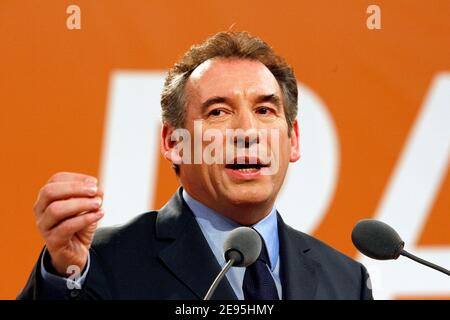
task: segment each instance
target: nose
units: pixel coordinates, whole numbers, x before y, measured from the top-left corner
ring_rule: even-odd
[[[234,126],[235,132],[233,138],[233,144],[239,148],[250,148],[254,144],[259,144],[259,137],[255,118],[253,114],[250,110],[246,110],[240,112],[236,118],[236,122]]]
[[[241,129],[245,131],[256,129],[256,120],[252,111],[247,108],[241,108],[241,109],[236,118],[237,123],[236,124],[237,128]]]
[[[254,131],[249,131],[243,132],[237,131],[235,135],[234,134],[234,138],[233,142],[236,147],[241,148],[249,148],[254,144],[258,144],[259,142],[259,138],[257,133],[256,130]]]

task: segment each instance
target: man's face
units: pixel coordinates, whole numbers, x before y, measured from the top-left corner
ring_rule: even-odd
[[[273,74],[259,61],[236,59],[212,59],[205,62],[195,69],[187,81],[185,89],[186,103],[185,127],[194,139],[194,122],[201,120],[202,131],[206,132],[211,129],[216,129],[223,133],[223,163],[208,164],[204,161],[200,164],[180,164],[180,179],[183,186],[193,197],[219,212],[236,220],[232,212],[222,212],[233,207],[252,207],[260,205],[269,211],[283,182],[289,162],[299,160],[298,130],[296,122],[289,138],[281,90]],[[251,157],[250,146],[256,147],[273,156],[271,163],[273,174],[263,174],[260,157]],[[267,139],[253,137],[230,139],[226,139],[226,129],[241,129],[248,132],[266,131]],[[260,163],[255,166],[236,165],[236,161],[256,161]],[[226,153],[232,150],[233,163],[225,163],[227,159]],[[203,150],[211,141],[202,143]],[[273,140],[275,130],[278,134],[277,140]],[[247,218],[241,217],[240,221],[245,222]],[[262,212],[263,216],[269,212]]]

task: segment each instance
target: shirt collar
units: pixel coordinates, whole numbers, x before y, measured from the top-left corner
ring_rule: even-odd
[[[227,235],[232,230],[240,226],[238,223],[218,213],[190,196],[183,187],[183,198],[193,213],[203,232],[214,233],[219,235],[219,237],[213,237],[223,243],[216,243],[216,248],[222,248]],[[260,234],[263,239],[267,249],[271,265],[270,268],[273,271],[278,262],[279,254],[279,245],[277,215],[275,207],[273,207],[270,213],[264,218],[254,225],[252,227]]]

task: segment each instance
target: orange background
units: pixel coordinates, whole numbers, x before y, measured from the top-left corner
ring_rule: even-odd
[[[356,253],[348,235],[356,221],[374,212],[434,75],[439,71],[450,71],[450,1],[270,1],[176,1],[48,0],[44,1],[2,0],[0,4],[0,171],[1,222],[0,227],[0,299],[13,299],[23,286],[44,244],[35,226],[32,208],[40,187],[57,171],[72,171],[98,175],[110,75],[114,69],[164,70],[169,68],[191,44],[204,40],[207,36],[226,29],[247,30],[268,42],[293,65],[298,79],[317,92],[329,108],[339,135],[341,157],[337,187],[331,206],[314,234],[350,256]],[[419,245],[450,245],[450,177],[448,172],[421,234]],[[155,207],[160,207],[177,187],[176,181],[166,163],[161,160],[158,180],[165,175],[164,182],[159,181]],[[366,9],[372,3],[381,7],[382,30],[366,29]],[[66,25],[66,7],[76,3],[81,9],[81,30],[67,30]]]

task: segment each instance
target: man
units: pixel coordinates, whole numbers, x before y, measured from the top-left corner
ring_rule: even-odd
[[[95,231],[97,222],[102,218],[101,203],[103,195],[95,178],[73,173],[55,174],[41,190],[34,208],[38,227],[47,243],[19,299],[202,299],[225,262],[222,250],[223,244],[230,231],[241,225],[252,227],[260,235],[263,245],[258,261],[246,268],[231,268],[212,299],[372,299],[367,272],[363,266],[319,241],[286,225],[273,205],[282,185],[289,163],[300,159],[297,113],[297,85],[293,70],[266,43],[243,32],[222,32],[191,48],[169,72],[164,87],[161,100],[163,120],[161,151],[173,165],[182,186],[162,210],[141,215],[125,225]],[[214,135],[216,149],[212,152],[205,138],[199,144],[188,139],[199,134]],[[200,160],[191,150],[200,147]],[[179,140],[180,131],[186,135]],[[256,145],[258,153],[251,153]]]

